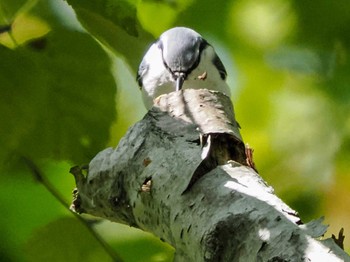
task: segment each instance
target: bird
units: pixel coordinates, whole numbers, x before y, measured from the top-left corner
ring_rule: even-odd
[[[226,82],[227,72],[222,62],[212,46],[197,32],[187,27],[174,27],[162,33],[158,39],[153,43],[145,54],[141,62],[138,70],[136,79],[142,91],[143,102],[148,110],[152,107],[154,101],[158,96],[183,89],[206,89],[219,91],[230,97],[230,89]]]

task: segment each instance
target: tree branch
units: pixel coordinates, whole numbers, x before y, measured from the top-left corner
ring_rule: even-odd
[[[113,221],[130,225],[153,233],[176,248],[175,261],[350,261],[349,256],[330,239],[323,241],[315,240],[326,232],[326,226],[321,225],[322,219],[302,225],[297,213],[286,205],[247,163],[245,149],[234,114],[230,99],[221,93],[205,90],[186,90],[161,96],[144,118],[129,130],[116,149],[108,148],[98,154],[89,165],[87,176],[83,175],[82,169],[76,167],[71,170],[75,177],[78,191],[71,207],[78,213],[87,213]]]

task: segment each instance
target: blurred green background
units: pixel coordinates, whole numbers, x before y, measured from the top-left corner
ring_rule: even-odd
[[[88,217],[90,227],[112,247],[112,251],[105,248],[84,224],[68,211],[74,181],[68,170],[71,166],[87,163],[101,150],[108,146],[116,146],[129,127],[142,118],[145,113],[135,76],[138,65],[149,44],[165,30],[174,26],[188,26],[199,32],[216,48],[228,71],[233,101],[244,139],[254,150],[255,162],[262,176],[275,190],[277,195],[298,211],[304,222],[323,216],[330,226],[326,237],[345,229],[345,250],[350,251],[350,67],[349,59],[350,43],[350,3],[346,0],[333,1],[267,0],[210,0],[204,1],[162,0],[1,0],[0,5],[0,203],[0,261],[128,261],[172,261],[173,249],[151,235],[132,228],[103,221],[93,221]],[[42,184],[39,174],[49,181],[61,195],[66,204],[62,205]]]

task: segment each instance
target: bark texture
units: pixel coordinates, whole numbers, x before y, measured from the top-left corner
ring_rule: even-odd
[[[75,177],[77,186],[72,206],[77,213],[86,213],[139,228],[151,232],[176,248],[175,261],[332,261],[350,261],[349,256],[330,239],[321,241],[316,239],[325,233],[327,227],[322,224],[322,218],[303,225],[295,211],[290,208],[273,193],[273,189],[247,164],[244,144],[241,137],[230,99],[221,93],[207,90],[184,90],[159,97],[154,106],[141,121],[131,127],[116,149],[110,148],[101,151],[90,163],[85,176],[82,168],[76,167],[71,170]]]

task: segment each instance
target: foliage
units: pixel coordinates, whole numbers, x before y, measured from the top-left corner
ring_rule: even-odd
[[[2,0],[0,4],[0,161],[0,193],[3,215],[0,219],[1,244],[0,255],[4,260],[53,261],[79,261],[88,257],[89,261],[113,259],[87,229],[40,184],[40,177],[31,175],[37,171],[45,176],[63,196],[68,204],[74,181],[68,173],[70,166],[87,163],[99,151],[108,146],[115,146],[128,127],[140,119],[145,112],[134,76],[145,49],[162,31],[174,26],[188,26],[198,31],[213,44],[227,68],[238,120],[241,124],[243,137],[255,150],[255,161],[261,174],[275,189],[278,195],[300,212],[305,221],[324,215],[332,233],[336,234],[341,227],[345,227],[345,236],[350,232],[350,221],[348,189],[350,185],[350,64],[348,58],[350,46],[350,6],[346,0],[335,1],[257,0],[206,1],[164,0],[112,0],[68,1]],[[125,261],[171,261],[173,250],[150,235],[122,226],[87,218],[93,229],[101,235]],[[350,238],[345,238],[345,248],[350,249]]]

